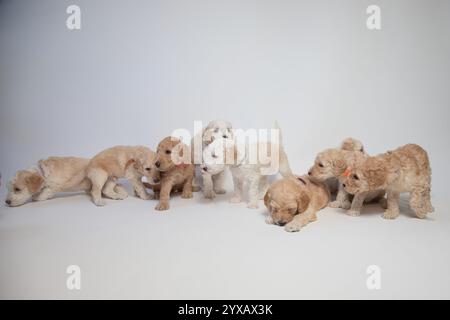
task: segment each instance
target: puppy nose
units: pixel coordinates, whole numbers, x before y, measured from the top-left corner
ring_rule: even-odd
[[[160,163],[158,160],[155,164],[157,168],[158,167],[159,168],[160,167]]]
[[[227,138],[227,135],[225,135],[221,136],[225,139]]]
[[[206,166],[201,169],[206,172],[208,171],[208,170]]]
[[[308,172],[309,177],[310,175],[311,177],[312,172],[310,169]]]
[[[12,204],[11,203],[11,200],[7,200],[4,202],[8,205]]]
[[[159,178],[155,178],[154,180],[153,178],[153,182],[157,184],[158,182],[159,184],[160,180]]]
[[[343,185],[344,189],[346,186],[345,182]]]
[[[278,220],[277,225],[282,226],[283,226],[287,223],[283,221],[279,221]]]

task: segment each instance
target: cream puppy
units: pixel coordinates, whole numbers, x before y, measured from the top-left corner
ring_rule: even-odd
[[[112,198],[118,200],[125,199],[128,195],[125,189],[120,192],[115,193],[108,187],[107,180],[115,180],[119,178],[125,178],[130,181],[137,196],[144,200],[151,199],[151,195],[147,193],[142,181],[143,175],[148,179],[150,183],[155,184],[159,182],[159,173],[155,166],[156,153],[146,147],[140,146],[115,146],[101,152],[91,159],[87,169],[87,176],[90,180],[92,184],[91,196],[94,203],[98,206],[102,206],[106,204],[102,197],[102,189],[109,194],[113,194]]]
[[[348,168],[346,177],[343,183],[346,190],[351,193],[360,193],[375,192],[378,190],[387,190],[387,209],[383,216],[386,219],[394,219],[398,217],[399,213],[399,197],[401,192],[407,192],[411,194],[410,201],[410,206],[418,218],[425,218],[427,214],[435,211],[430,200],[431,176],[431,170],[428,156],[426,150],[415,144],[408,144],[397,149],[374,157],[370,157]]]
[[[276,181],[271,185],[264,198],[264,202],[269,212],[269,215],[265,222],[269,224],[275,224],[281,226],[285,226],[285,231],[292,232],[298,231],[309,223],[317,220],[316,212],[327,206],[330,198],[330,194],[328,188],[322,183],[317,183],[312,181],[305,176],[295,177],[281,179]]]
[[[309,177],[315,181],[322,182],[329,181],[329,179],[342,179],[346,168],[354,166],[368,157],[365,153],[358,151],[350,151],[339,149],[326,149],[318,154],[316,158],[313,166],[308,172]],[[336,200],[329,204],[330,207],[346,209],[348,215],[356,216],[359,215],[364,202],[368,203],[375,200],[381,200],[383,197],[385,192],[383,190],[379,190],[354,194],[353,200],[340,182]],[[380,204],[385,205],[383,201]]]
[[[63,192],[90,191],[91,184],[86,175],[86,169],[90,159],[71,157],[50,157],[50,158],[39,160],[36,167],[18,171],[9,184],[7,198],[5,202],[8,206],[19,206],[25,203],[31,199],[38,201],[46,200],[52,198],[56,193]],[[112,196],[112,192],[120,191],[122,188],[112,180],[107,183],[108,185],[105,196]]]
[[[259,207],[258,200],[263,198],[269,186],[268,181],[268,176],[279,173],[284,177],[293,177],[289,164],[288,159],[281,142],[281,132],[279,143],[269,142],[264,141],[252,143],[247,142],[241,143],[228,139],[209,144],[204,151],[204,162],[201,167],[203,172],[207,172],[213,175],[223,172],[228,166],[232,174],[234,186],[234,195],[229,202],[236,203],[242,202],[244,197],[244,183],[248,184],[248,200],[247,207],[254,209]]]
[[[214,120],[209,122],[207,126],[203,130],[201,134],[201,140],[202,152],[193,155],[196,164],[203,162],[203,150],[214,141],[217,141],[221,139],[233,139],[234,136],[232,126],[230,122],[222,120]],[[201,172],[203,183],[203,193],[206,198],[210,199],[214,198],[216,194],[224,194],[226,191],[224,187],[225,173],[225,169],[215,174],[210,173],[205,170],[201,170]],[[191,147],[194,146],[195,140],[199,138],[198,136],[192,140]],[[192,148],[193,153],[196,151]],[[193,187],[196,188],[197,184]]]

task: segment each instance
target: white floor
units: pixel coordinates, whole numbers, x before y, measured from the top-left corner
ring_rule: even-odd
[[[444,196],[432,195],[436,212],[424,221],[411,216],[406,199],[401,200],[403,213],[396,221],[386,221],[380,217],[381,211],[376,205],[368,207],[360,217],[350,217],[335,209],[328,208],[320,212],[318,220],[297,233],[287,233],[281,227],[265,225],[265,209],[262,203],[259,210],[248,210],[244,204],[228,204],[229,193],[209,202],[198,192],[192,200],[186,200],[176,197],[171,200],[171,210],[162,214],[154,210],[156,201],[145,201],[132,197],[122,201],[109,200],[106,207],[96,208],[85,194],[66,196],[45,202],[28,204],[17,208],[0,207],[0,298],[57,298],[68,299],[91,298],[182,299],[264,299],[347,298],[377,299],[382,298],[450,298],[450,221],[448,201]],[[368,290],[366,284],[368,265],[378,265],[381,269],[381,290]],[[81,269],[81,290],[68,290],[66,267],[77,264]],[[1,195],[3,200],[5,191],[3,185]]]

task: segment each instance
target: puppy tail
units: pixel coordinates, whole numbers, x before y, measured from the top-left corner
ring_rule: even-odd
[[[277,121],[275,121],[274,126],[275,129],[278,129],[279,135],[279,171],[281,175],[285,178],[291,177],[295,177],[294,176],[290,167],[287,155],[284,149],[282,134],[282,132],[280,126],[279,126]]]

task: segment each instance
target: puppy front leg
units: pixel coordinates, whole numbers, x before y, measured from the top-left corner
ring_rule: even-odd
[[[359,193],[354,195],[350,210],[347,211],[346,214],[352,216],[359,216],[362,208],[363,206],[364,200],[366,196],[366,194],[364,193]]]
[[[36,201],[42,201],[47,200],[51,198],[55,195],[55,192],[51,189],[47,187],[44,187],[39,193],[34,196],[33,195],[33,200]]]
[[[240,175],[239,169],[231,169],[234,187],[234,194],[232,198],[230,200],[231,203],[239,203],[242,201],[243,191],[243,181]]]
[[[172,187],[173,186],[171,181],[162,181],[161,183],[161,187],[159,199],[160,200],[158,204],[155,208],[155,209],[160,211],[164,210],[168,210],[170,206],[169,203],[170,195]]]
[[[225,171],[223,171],[213,176],[212,175],[213,185],[213,189],[216,194],[225,194],[226,192],[226,190],[224,188],[225,175]]]
[[[211,174],[205,173],[203,175],[202,173],[203,183],[203,191],[204,197],[208,199],[212,199],[215,197],[215,193],[213,189],[213,182]]]
[[[296,215],[293,220],[285,225],[285,230],[288,232],[295,232],[299,231],[310,222],[317,220],[316,212],[310,209],[308,209],[303,213]]]
[[[387,193],[387,209],[384,213],[382,217],[386,219],[396,219],[399,215],[399,199],[400,195],[399,192],[389,191]]]
[[[249,200],[247,206],[248,208],[252,209],[256,209],[260,206],[258,204],[259,196],[260,176],[253,176],[249,178],[249,193],[248,191]]]
[[[144,185],[143,184],[140,177],[134,177],[128,180],[132,183],[132,185],[136,195],[140,198],[144,200],[147,200],[152,199],[152,195],[147,193],[147,192]]]
[[[192,185],[193,179],[193,177],[188,177],[185,182],[183,186],[183,188],[181,197],[185,199],[188,199],[193,197],[192,191],[193,187]]]
[[[329,203],[329,206],[333,208],[342,208],[347,210],[351,208],[351,204],[349,200],[349,195],[342,185],[343,184],[339,182],[339,186],[338,193],[337,192],[336,200]]]

